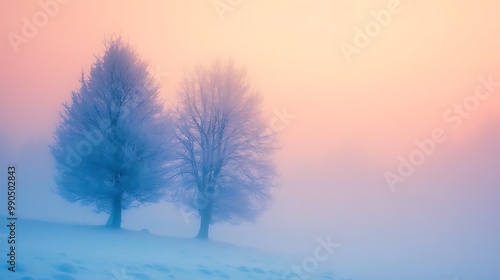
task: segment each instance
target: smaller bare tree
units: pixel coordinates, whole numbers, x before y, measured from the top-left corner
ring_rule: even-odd
[[[198,212],[200,219],[200,226],[197,238],[208,239],[210,224],[218,222],[238,223],[242,221],[253,221],[268,205],[271,199],[269,192],[273,185],[274,167],[272,156],[275,149],[274,138],[267,126],[261,111],[261,98],[258,92],[250,87],[245,70],[241,68],[236,68],[233,61],[226,62],[216,61],[209,69],[199,65],[192,74],[185,77],[179,91],[179,106],[177,112],[177,121],[176,138],[178,142],[177,162],[179,171],[179,184],[174,190],[174,199],[182,205]]]

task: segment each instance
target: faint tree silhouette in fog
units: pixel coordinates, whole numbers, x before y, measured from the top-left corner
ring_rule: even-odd
[[[271,200],[269,192],[273,185],[274,165],[271,160],[275,148],[274,139],[261,112],[261,96],[249,84],[245,70],[235,67],[233,60],[226,63],[217,61],[209,67],[198,66],[192,73],[185,76],[179,90],[179,105],[177,110],[176,137],[178,144],[177,161],[179,172],[179,184],[174,189],[174,199],[183,206],[196,211],[200,217],[200,226],[197,238],[207,239],[209,234],[209,225],[218,222],[238,223],[242,221],[252,221],[264,210]]]

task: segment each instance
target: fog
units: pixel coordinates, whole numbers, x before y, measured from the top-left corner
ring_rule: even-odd
[[[64,102],[69,101],[71,91],[77,88],[82,71],[87,73],[97,54],[103,51],[103,40],[113,34],[122,36],[150,63],[162,85],[161,92],[167,108],[175,107],[178,84],[185,73],[199,63],[209,63],[217,58],[233,58],[237,64],[246,67],[253,83],[262,93],[268,121],[279,124],[280,149],[274,157],[279,173],[272,206],[256,222],[237,225],[217,224],[211,228],[211,237],[215,240],[302,259],[313,254],[318,239],[329,236],[342,246],[322,265],[356,279],[417,279],[491,279],[500,272],[496,262],[500,257],[500,178],[499,87],[492,87],[491,94],[465,115],[456,112],[453,104],[465,104],[485,78],[500,81],[500,40],[498,34],[500,3],[492,0],[427,2],[423,1],[400,1],[398,11],[361,52],[346,57],[340,47],[343,42],[354,44],[357,27],[363,28],[374,18],[372,13],[387,9],[392,1],[334,1],[330,0],[296,1],[240,1],[227,11],[218,13],[212,1],[151,1],[146,4],[118,1],[73,1],[59,5],[59,9],[27,42],[14,46],[6,34],[22,34],[23,17],[31,18],[42,8],[38,2],[23,3],[3,1],[0,5],[0,33],[5,35],[0,42],[0,166],[17,165],[19,186],[19,218],[88,225],[105,224],[107,216],[62,199],[54,192],[53,161],[48,148]],[[147,229],[154,234],[193,238],[198,228],[198,219],[165,202],[123,212],[123,227],[136,230]],[[434,148],[411,173],[391,188],[385,177],[386,172],[397,174],[402,158],[407,159],[420,147],[414,142],[432,138],[434,129],[442,130],[446,139],[441,143],[433,142]],[[448,110],[460,118],[460,124],[444,117]],[[6,201],[6,192],[1,191],[0,201]]]

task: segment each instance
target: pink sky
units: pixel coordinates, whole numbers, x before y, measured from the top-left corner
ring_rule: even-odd
[[[391,1],[313,0],[244,1],[220,18],[210,1],[179,0],[138,2],[128,1],[74,1],[59,6],[59,11],[16,53],[8,38],[10,32],[21,34],[23,16],[30,19],[42,9],[38,1],[1,1],[0,6],[0,79],[0,139],[7,140],[7,147],[21,149],[32,138],[42,138],[49,142],[63,102],[68,100],[72,89],[76,89],[82,69],[87,73],[95,55],[101,53],[103,38],[116,33],[127,39],[154,68],[166,73],[162,93],[169,107],[174,99],[176,86],[184,72],[198,63],[207,63],[218,57],[233,57],[238,64],[246,66],[254,84],[262,91],[270,120],[274,109],[287,111],[296,116],[282,132],[282,148],[276,157],[284,187],[279,190],[275,208],[263,223],[279,218],[292,228],[298,217],[308,218],[324,210],[345,215],[332,220],[332,228],[371,229],[370,215],[383,215],[383,222],[394,227],[407,214],[423,223],[426,217],[440,211],[446,197],[456,197],[456,209],[471,197],[477,198],[471,209],[491,194],[485,186],[481,195],[473,190],[473,185],[493,174],[492,167],[499,164],[490,151],[498,133],[488,133],[499,125],[500,88],[478,106],[457,130],[442,118],[445,112],[471,95],[480,83],[479,77],[491,76],[500,82],[500,2],[495,0],[400,1],[401,13],[391,15],[391,20],[349,64],[339,47],[342,42],[353,44],[356,27],[363,28],[373,20],[372,13],[386,8]],[[401,188],[392,196],[384,181],[383,172],[396,170],[399,155],[406,157],[415,149],[414,140],[429,137],[435,128],[442,128],[449,138]],[[314,206],[287,218],[288,208],[301,203]],[[471,176],[470,188],[456,185],[467,180],[455,174]],[[422,209],[412,211],[408,205],[420,205]],[[402,211],[393,217],[388,217],[395,209]],[[356,218],[364,219],[364,226],[356,223]],[[434,226],[447,217],[442,216],[439,221],[429,222]],[[465,156],[474,160],[462,163]]]
[[[30,18],[43,8],[35,1],[21,4],[10,2],[3,2],[1,33],[5,35],[1,43],[1,122],[5,132],[18,143],[34,134],[50,135],[62,103],[76,86],[81,70],[87,71],[94,58],[102,49],[102,40],[108,34],[120,34],[129,40],[152,66],[168,73],[162,93],[167,98],[174,98],[176,85],[183,72],[199,62],[208,62],[217,57],[232,57],[247,67],[254,82],[262,91],[270,110],[286,107],[298,116],[289,131],[303,137],[290,137],[291,145],[309,148],[308,154],[318,154],[322,151],[332,151],[345,143],[356,143],[381,160],[407,151],[415,138],[422,137],[443,123],[442,115],[454,102],[460,102],[475,89],[478,76],[492,74],[500,80],[499,59],[500,37],[496,35],[500,21],[496,15],[500,5],[497,1],[443,1],[438,3],[401,1],[402,12],[393,16],[390,22],[361,54],[354,55],[351,63],[347,63],[339,47],[341,42],[353,43],[355,26],[363,28],[372,18],[370,12],[385,9],[390,1],[364,1],[363,5],[349,1],[275,1],[271,4],[263,1],[243,2],[232,11],[225,12],[222,22],[209,1],[160,1],[146,5],[119,2],[73,1],[61,6],[54,16],[27,44],[20,44],[17,54],[6,37],[10,31],[21,35],[22,17]],[[500,98],[489,98],[468,122],[477,124],[494,115]]]

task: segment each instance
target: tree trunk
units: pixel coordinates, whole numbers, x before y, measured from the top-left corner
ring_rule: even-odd
[[[121,226],[121,219],[122,211],[121,202],[122,198],[121,195],[117,195],[113,200],[112,210],[106,224],[108,227],[115,228],[119,229]]]
[[[208,239],[209,232],[209,228],[212,216],[212,206],[210,202],[207,206],[202,209],[199,210],[200,216],[200,226],[199,231],[196,237],[196,238],[204,240]]]

